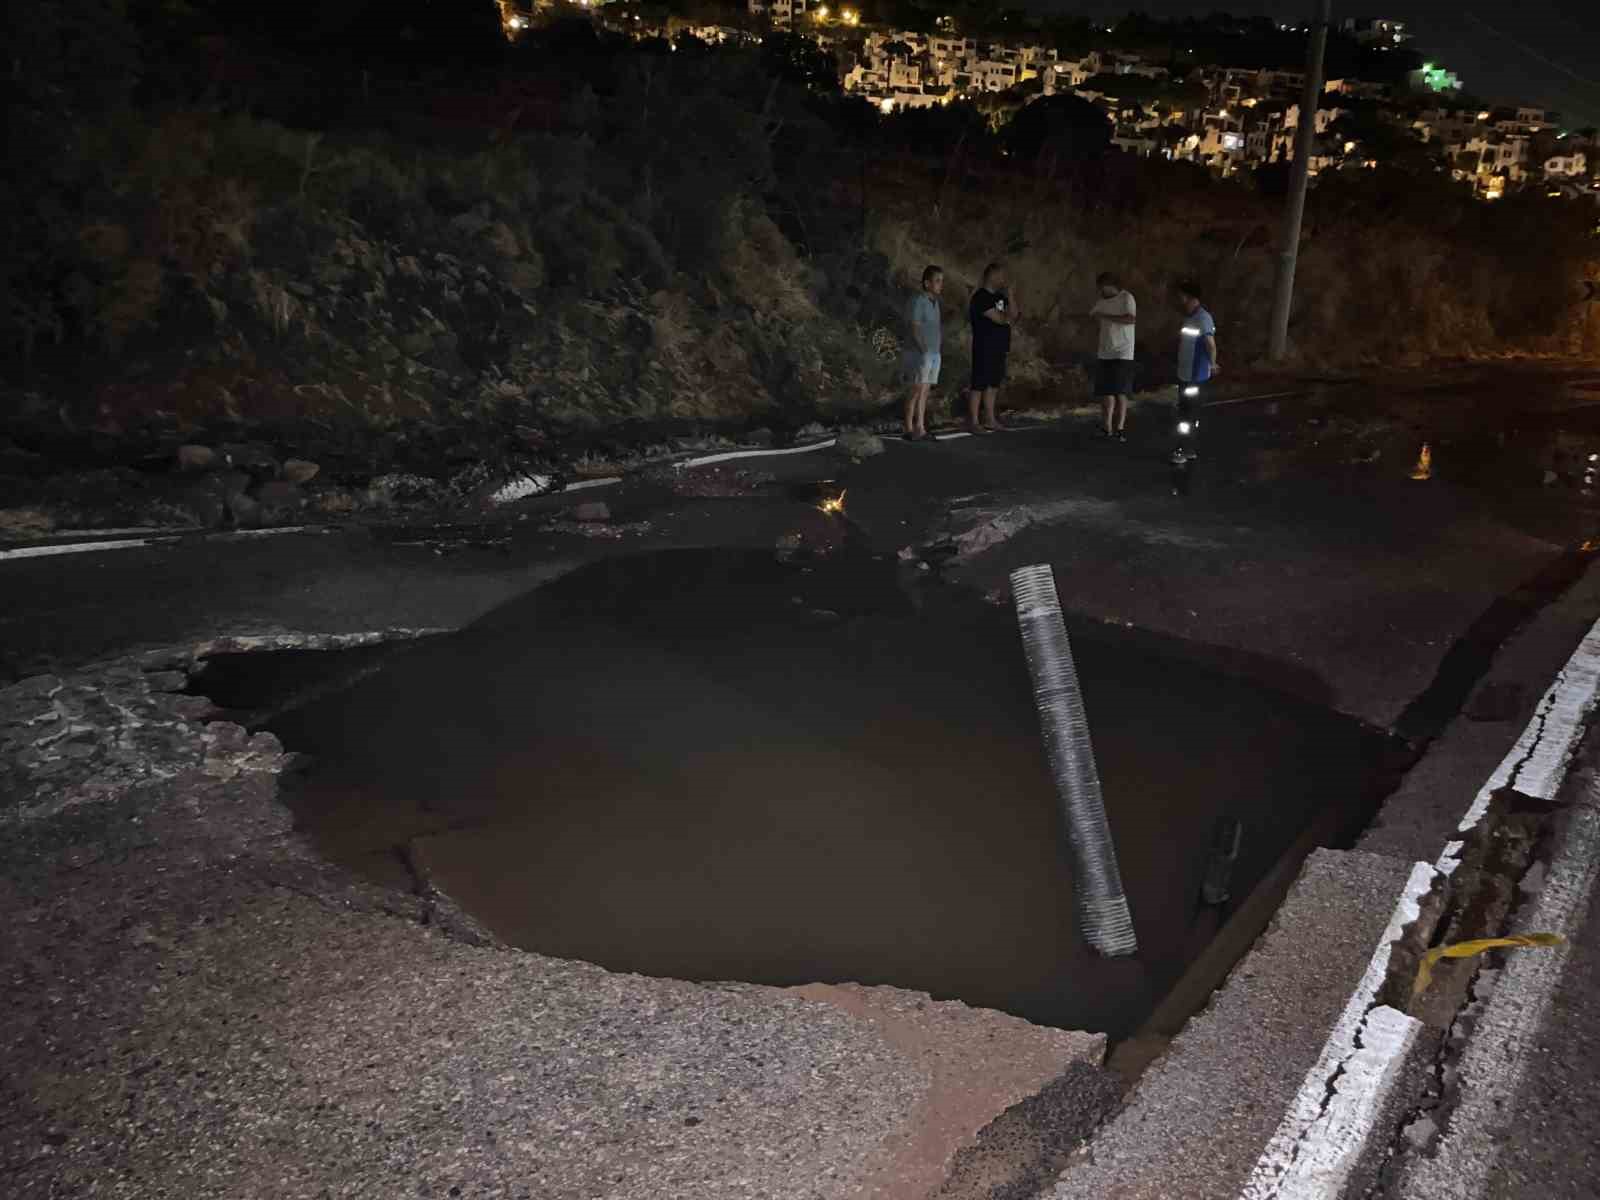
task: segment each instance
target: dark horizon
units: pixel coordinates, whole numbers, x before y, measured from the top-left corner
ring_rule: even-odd
[[[1357,7],[1335,3],[1334,22],[1350,17],[1380,17],[1404,21],[1416,29],[1415,49],[1458,74],[1469,92],[1491,102],[1529,104],[1559,110],[1567,127],[1600,126],[1600,77],[1593,66],[1574,56],[1574,48],[1600,45],[1600,5],[1586,0],[1526,0],[1513,11],[1479,0],[1450,4],[1437,0],[1396,0]],[[1108,21],[1134,10],[1169,19],[1224,11],[1243,16],[1266,15],[1280,21],[1307,22],[1314,9],[1312,0],[1223,0],[1203,4],[1192,0],[1087,0],[1029,0],[1027,7],[1041,13],[1075,12]]]

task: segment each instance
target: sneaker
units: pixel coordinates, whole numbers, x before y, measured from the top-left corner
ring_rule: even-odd
[[[1115,436],[1116,441],[1122,444],[1128,444],[1128,439],[1126,433],[1119,430]]]

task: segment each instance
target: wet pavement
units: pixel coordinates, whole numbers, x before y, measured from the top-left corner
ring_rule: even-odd
[[[1516,372],[1436,388],[1334,389],[1218,410],[1186,493],[1174,495],[1160,411],[1136,411],[1132,447],[1095,445],[1086,422],[929,446],[898,445],[860,465],[808,455],[691,492],[658,475],[608,489],[607,535],[580,528],[564,499],[530,501],[462,529],[356,527],[249,543],[196,538],[107,556],[0,563],[0,671],[12,677],[154,643],[192,643],[223,634],[465,628],[466,632],[340,663],[335,681],[286,663],[270,686],[218,672],[195,683],[320,756],[289,803],[325,853],[406,890],[419,870],[443,882],[503,936],[557,953],[698,978],[886,978],[1054,1020],[1121,1030],[1155,998],[1210,928],[1196,901],[1218,813],[1238,802],[1247,818],[1239,893],[1322,802],[1348,803],[1368,727],[1394,725],[1432,690],[1431,728],[1464,703],[1426,776],[1452,784],[1418,815],[1384,812],[1400,854],[1332,854],[1304,892],[1311,934],[1288,926],[1191,1036],[1127,1112],[1148,1196],[1190,1177],[1193,1196],[1231,1195],[1257,1126],[1269,1129],[1319,1041],[1310,1016],[1337,1008],[1392,870],[1454,805],[1462,756],[1503,753],[1548,677],[1545,654],[1592,606],[1592,590],[1555,579],[1564,560],[1582,577],[1597,523],[1587,486],[1590,376]],[[353,1036],[387,1069],[433,1063],[450,1036],[462,971],[502,980],[462,1028],[492,1030],[495,1046],[464,1045],[430,1097],[461,1093],[498,1051],[561,1018],[560,1046],[620,1053],[619,1016],[649,1012],[671,986],[528,956],[534,974],[580,971],[551,1009],[526,1004],[528,970],[441,953],[341,918],[296,873],[163,875],[149,856],[78,858],[62,866],[78,883],[47,892],[51,925],[9,922],[51,988],[137,998],[151,979],[140,955],[181,947],[183,988],[220,978],[204,1038],[227,1042],[252,988],[293,972],[297,1007],[262,1042],[270,1054],[294,1045],[326,994],[339,994],[339,1020],[304,1063],[316,1086],[262,1099],[273,1113],[311,1104],[319,1087],[357,1106],[371,1090],[340,1048]],[[1089,961],[1077,944],[1019,645],[999,589],[1015,564],[1052,562],[1072,626],[1144,956],[1123,965]],[[98,1148],[116,1141],[92,1097],[81,1104],[51,1081],[47,1043],[67,1028],[42,999],[33,1102],[71,1111]],[[696,1194],[735,1194],[747,1124],[772,1106],[750,1105],[695,1170]],[[109,957],[88,938],[64,976],[44,934],[85,928],[78,906],[93,902],[111,946],[133,929],[133,948]],[[51,1123],[44,1105],[23,1149],[41,1181],[78,1133]],[[226,1124],[234,1159],[275,1178],[279,1156],[242,1124]],[[155,1054],[131,998],[113,1052],[134,1070]],[[692,1012],[673,1032],[672,1069],[716,1055]],[[589,1142],[642,1130],[585,1091]],[[151,1132],[150,1180],[160,1181],[188,1124],[176,1118]],[[439,1184],[463,1139],[419,1110]],[[191,1109],[181,1055],[150,1086],[175,1115]],[[853,1042],[836,1030],[785,1059],[799,1076]],[[316,1144],[324,1179],[364,1126],[359,1115]],[[821,480],[846,492],[849,526],[815,512]],[[906,1118],[898,1093],[874,1100],[873,1130]],[[174,795],[162,830],[211,810]],[[1503,650],[1553,612],[1532,657]],[[181,1043],[195,1011],[173,1009],[160,1027]],[[946,548],[975,533],[989,548],[952,558]],[[393,1181],[413,1165],[403,1153],[382,1161]],[[907,577],[898,550],[936,565]],[[1460,676],[1446,670],[1463,643],[1473,652]],[[866,1142],[851,1141],[826,1161],[852,1161]],[[362,964],[330,993],[342,959]],[[777,1181],[818,1177],[808,1160]],[[680,1194],[657,1178],[636,1194]],[[690,988],[691,1008],[723,993]]]

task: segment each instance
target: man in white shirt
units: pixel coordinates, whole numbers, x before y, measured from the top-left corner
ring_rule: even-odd
[[[1101,297],[1088,313],[1099,325],[1097,362],[1093,384],[1094,395],[1103,401],[1104,409],[1103,437],[1124,442],[1128,400],[1133,389],[1135,344],[1136,301],[1113,273],[1103,272],[1095,280]]]

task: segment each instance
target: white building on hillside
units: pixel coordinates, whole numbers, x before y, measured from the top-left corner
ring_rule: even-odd
[[[1363,44],[1394,47],[1410,41],[1411,35],[1404,22],[1380,18],[1347,18],[1341,22],[1341,31]]]
[[[991,58],[978,60],[971,64],[971,73],[976,89],[989,92],[1003,92],[1021,82],[1021,64]]]
[[[896,59],[889,62],[889,85],[892,90],[920,91],[923,83],[922,69],[919,63],[912,61],[908,62]]]
[[[927,53],[935,59],[943,59],[949,62],[958,62],[977,55],[978,44],[976,39],[951,36],[935,35],[928,39]]]
[[[1543,168],[1546,179],[1566,179],[1586,177],[1589,173],[1589,160],[1587,152],[1580,148],[1564,154],[1550,156],[1544,160]]]
[[[768,17],[775,26],[787,27],[804,18],[810,7],[808,0],[747,0],[749,13],[756,16]]]
[[[1387,90],[1386,85],[1352,78],[1340,78],[1327,81],[1324,90],[1328,93],[1373,99],[1381,98]]]

